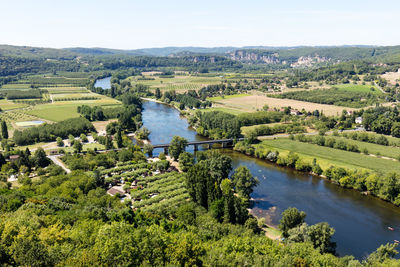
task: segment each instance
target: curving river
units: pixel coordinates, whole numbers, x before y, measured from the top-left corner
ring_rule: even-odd
[[[337,242],[337,251],[341,256],[350,254],[360,259],[373,251],[379,246],[400,238],[400,209],[388,203],[369,196],[364,196],[356,191],[341,188],[322,179],[284,168],[278,167],[265,161],[253,158],[228,149],[222,151],[232,157],[234,168],[245,164],[260,181],[251,196],[256,200],[252,212],[259,217],[265,217],[267,222],[276,225],[279,221],[281,212],[289,207],[295,207],[307,213],[306,222],[310,224],[326,221],[336,230],[333,240]],[[149,139],[154,144],[168,143],[175,134],[184,137],[189,141],[202,140],[206,138],[198,136],[194,130],[190,128],[186,120],[179,115],[179,111],[166,105],[147,101],[143,105],[143,123],[151,132]],[[388,226],[394,227],[395,231],[388,230]],[[155,150],[156,155],[162,150]],[[193,151],[191,147],[188,151]]]

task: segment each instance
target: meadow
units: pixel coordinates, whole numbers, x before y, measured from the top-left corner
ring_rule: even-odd
[[[52,121],[58,122],[63,120],[81,116],[77,111],[77,107],[81,105],[96,106],[116,106],[120,105],[120,102],[114,99],[103,96],[101,96],[100,99],[92,100],[63,101],[57,101],[53,103],[38,105],[34,106],[31,110],[27,111],[27,113],[37,117]]]
[[[0,109],[4,111],[6,111],[10,110],[23,108],[28,106],[28,105],[20,103],[15,103],[12,101],[11,101],[4,99],[0,99]]]
[[[378,94],[382,94],[382,91],[377,88],[376,87],[371,85],[353,84],[340,84],[332,86],[342,91],[358,92],[369,93]],[[373,90],[370,89],[373,88]]]
[[[279,139],[265,140],[254,146],[274,151],[277,150],[284,155],[285,155],[292,151],[298,154],[303,158],[311,163],[314,157],[323,169],[329,168],[332,165],[355,170],[360,169],[373,170],[381,173],[398,172],[400,169],[400,162],[396,162],[392,160],[374,157],[358,153],[345,151],[332,148],[319,146],[314,144],[304,143],[297,141],[291,140],[288,138],[277,138]]]
[[[367,150],[369,154],[378,155],[379,157],[379,155],[391,158],[396,159],[400,157],[400,147],[388,146],[381,145],[355,140],[349,139],[342,137],[330,136],[327,138],[334,138],[336,141],[341,140],[346,141],[344,142],[352,144],[357,145],[357,146],[361,152],[361,154],[365,148]],[[399,169],[400,167],[400,162],[399,164]]]

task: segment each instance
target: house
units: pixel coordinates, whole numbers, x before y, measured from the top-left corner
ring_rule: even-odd
[[[12,163],[13,162],[19,159],[20,156],[18,155],[11,155],[10,157],[9,155],[9,159]]]
[[[355,119],[355,123],[358,124],[362,124],[363,120],[362,117],[358,117]]]
[[[297,115],[295,116],[301,115],[301,112],[296,109],[291,109],[290,114],[293,115]]]
[[[113,186],[112,188],[111,186],[111,188],[107,190],[107,194],[111,196],[117,196],[115,195],[119,194],[120,197],[121,195],[121,197],[125,195],[125,192],[118,187]]]

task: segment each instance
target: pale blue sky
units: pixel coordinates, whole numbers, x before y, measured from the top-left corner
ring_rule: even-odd
[[[317,0],[279,0],[275,1],[247,0],[212,0],[183,1],[175,0],[154,1],[148,0],[115,0],[111,1],[99,0],[0,0],[0,44],[25,45],[47,47],[101,47],[130,49],[150,47],[179,46],[243,46],[252,45],[277,46],[366,44],[371,45],[400,45],[400,0],[337,0],[331,1]]]

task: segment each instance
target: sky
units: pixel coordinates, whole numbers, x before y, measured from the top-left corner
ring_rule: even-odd
[[[161,0],[112,0],[51,0],[0,0],[0,44],[61,48],[70,47],[101,47],[123,49],[131,49],[173,46],[201,46],[206,47],[229,46],[270,46],[327,45],[400,45],[400,0],[394,0],[295,0],[240,0],[199,0],[195,1]]]

